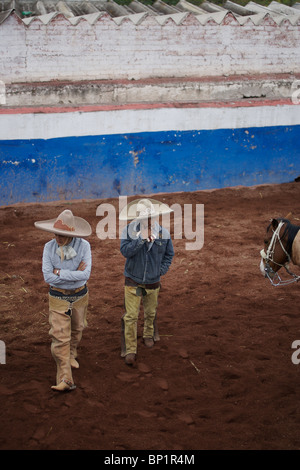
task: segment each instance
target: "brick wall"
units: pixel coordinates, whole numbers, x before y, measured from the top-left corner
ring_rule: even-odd
[[[118,26],[106,13],[93,25],[82,19],[77,25],[73,25],[60,14],[46,25],[36,18],[28,27],[13,14],[0,26],[0,79],[6,83],[58,80],[127,79],[140,79],[150,77],[189,77],[282,73],[300,73],[300,24],[293,25],[287,20],[278,25],[268,16],[257,26],[250,20],[243,25],[239,24],[232,14],[228,13],[221,24],[209,20],[204,26],[191,13],[178,25],[171,19],[161,26],[153,17],[148,16],[137,25],[127,19]]]

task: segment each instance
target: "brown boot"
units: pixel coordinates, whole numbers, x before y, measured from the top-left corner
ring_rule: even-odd
[[[143,339],[145,346],[149,348],[152,348],[154,344],[154,342],[153,338],[147,337]]]
[[[62,380],[58,385],[50,387],[54,390],[62,392],[70,391],[75,389],[76,387],[76,385],[75,384],[70,382],[66,380]]]
[[[137,356],[133,353],[130,353],[125,356],[125,363],[128,365],[133,365],[135,362],[135,356]]]

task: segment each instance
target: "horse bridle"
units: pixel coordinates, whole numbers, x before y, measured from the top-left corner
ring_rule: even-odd
[[[265,266],[264,271],[265,271],[265,275],[270,281],[273,286],[286,285],[300,280],[300,277],[293,273],[289,269],[289,264],[291,260],[291,256],[286,250],[284,246],[280,237],[280,231],[285,222],[280,221],[277,227],[273,232],[273,234],[266,252],[263,248],[260,253],[262,258],[265,262]],[[281,248],[286,256],[287,260],[284,264],[280,264],[274,260],[275,246],[278,241],[281,247]],[[286,271],[293,278],[286,280],[281,279],[280,275],[271,268],[270,262],[280,267],[284,267]]]

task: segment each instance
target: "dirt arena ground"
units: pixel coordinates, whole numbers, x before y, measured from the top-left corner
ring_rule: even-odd
[[[0,280],[0,340],[6,344],[6,364],[0,364],[0,450],[182,450],[271,450],[300,448],[300,366],[292,362],[292,342],[300,338],[299,283],[284,287],[272,287],[259,272],[260,256],[265,230],[271,217],[286,216],[291,210],[293,223],[300,224],[300,182],[286,184],[160,195],[155,197],[169,204],[204,204],[205,218],[205,241],[201,251],[186,251],[184,239],[174,240],[175,256],[170,271],[162,280],[158,312],[160,340],[153,349],[145,349],[141,337],[142,313],[140,318],[137,365],[133,369],[126,365],[120,355],[120,320],[123,313],[123,274],[124,260],[119,250],[119,240],[100,240],[95,233],[100,218],[95,214],[99,203],[110,202],[118,209],[118,199],[18,205],[0,208],[1,235]],[[64,395],[50,389],[55,380],[55,365],[50,352],[47,288],[41,273],[42,249],[52,235],[34,228],[34,221],[56,217],[65,207],[89,221],[94,234],[89,238],[93,254],[93,269],[89,284],[90,298],[88,322],[79,351],[80,368],[73,373],[77,389]]]

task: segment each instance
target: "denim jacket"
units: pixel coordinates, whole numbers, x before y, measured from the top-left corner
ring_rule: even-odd
[[[125,266],[124,275],[132,279],[136,282],[142,284],[150,284],[158,282],[161,276],[166,274],[172,262],[174,254],[173,244],[168,231],[156,223],[156,238],[153,242],[149,242],[141,238],[139,232],[139,224],[135,221],[129,224],[124,230],[121,239],[120,250],[122,254],[126,259]]]

